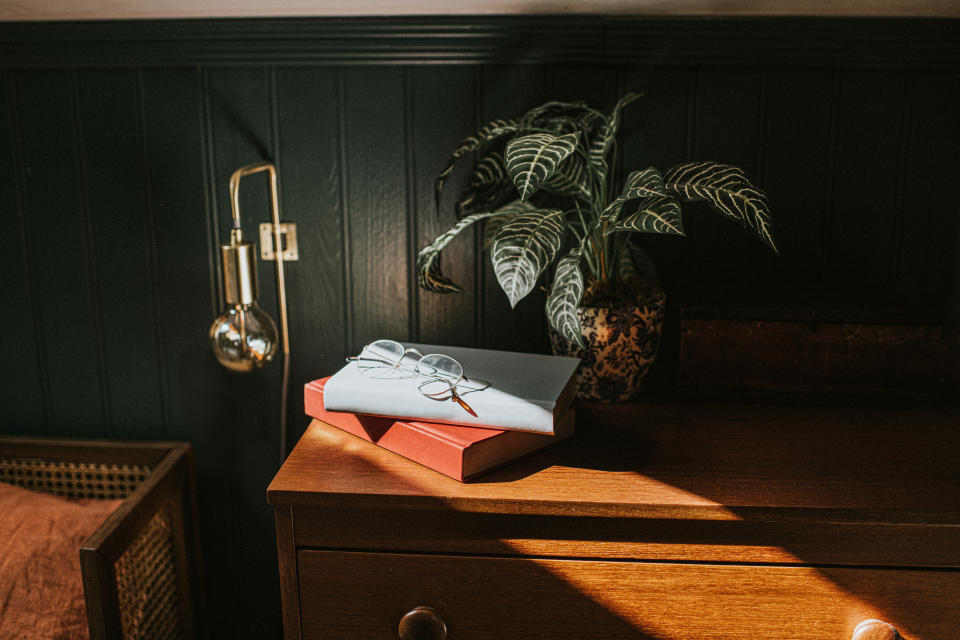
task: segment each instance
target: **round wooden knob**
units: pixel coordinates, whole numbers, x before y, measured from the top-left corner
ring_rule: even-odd
[[[447,628],[445,623],[434,608],[423,606],[418,606],[405,614],[400,620],[398,632],[400,640],[445,640],[447,635]]]
[[[851,640],[903,640],[895,627],[885,622],[874,619],[870,619],[859,623],[855,629]]]

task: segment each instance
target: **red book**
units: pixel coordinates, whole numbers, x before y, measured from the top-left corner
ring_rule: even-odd
[[[556,427],[556,435],[551,435],[414,421],[325,410],[323,399],[323,387],[327,377],[306,384],[304,390],[304,402],[306,414],[450,477],[461,482],[528,454],[552,445],[574,434],[574,410],[568,410]]]

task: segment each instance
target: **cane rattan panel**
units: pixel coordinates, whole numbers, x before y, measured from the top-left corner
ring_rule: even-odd
[[[126,640],[155,640],[179,638],[183,636],[174,551],[174,529],[166,509],[161,509],[149,522],[137,538],[116,562],[115,567],[123,635]]]
[[[30,459],[1,459],[0,464],[0,481],[37,491],[78,498],[115,499],[127,498],[149,475],[151,470],[148,466],[131,465],[65,462]]]

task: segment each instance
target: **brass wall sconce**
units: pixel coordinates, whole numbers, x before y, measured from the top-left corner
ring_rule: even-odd
[[[222,366],[237,372],[250,372],[261,368],[274,359],[279,344],[283,354],[283,376],[281,402],[281,460],[286,454],[286,404],[289,373],[290,347],[283,261],[298,261],[295,224],[280,222],[276,169],[272,163],[262,162],[241,167],[232,174],[229,185],[233,221],[229,244],[221,245],[222,281],[226,309],[210,326],[209,336],[213,353]],[[280,336],[272,319],[257,303],[258,293],[256,253],[256,243],[244,242],[239,209],[239,188],[242,177],[261,172],[269,172],[272,222],[260,224],[261,258],[275,261],[280,327]]]

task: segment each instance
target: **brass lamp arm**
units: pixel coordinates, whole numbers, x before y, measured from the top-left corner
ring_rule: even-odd
[[[281,231],[281,225],[279,217],[279,205],[276,167],[270,162],[261,162],[243,166],[232,173],[229,184],[233,222],[233,228],[231,232],[231,243],[238,243],[242,241],[242,234],[239,201],[239,193],[240,181],[245,176],[265,171],[269,173],[271,201],[272,228],[276,250],[276,273],[277,291],[281,330],[281,344],[284,355],[290,354],[287,312]]]

